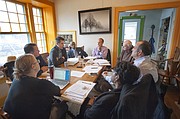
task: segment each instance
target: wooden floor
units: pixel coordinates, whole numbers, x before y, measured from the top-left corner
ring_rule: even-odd
[[[180,94],[180,92],[177,87],[171,86],[170,87],[169,86],[166,94],[165,97],[165,102],[167,106],[173,110],[173,112],[171,116],[171,119],[180,119],[180,105],[177,104],[178,99]]]

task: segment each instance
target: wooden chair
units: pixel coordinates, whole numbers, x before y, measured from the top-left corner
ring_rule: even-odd
[[[48,59],[49,53],[42,53],[41,55],[44,61],[48,64]]]
[[[7,83],[6,85],[6,80],[8,79],[4,76],[3,76],[1,77],[0,78],[0,91],[1,89],[0,98],[0,119],[2,118],[3,119],[9,119],[10,118],[8,114],[5,112],[4,112],[2,108],[3,108],[4,103],[9,91],[9,87]]]
[[[166,70],[160,69],[158,70],[158,74],[161,78],[162,76],[162,82],[166,83],[171,84],[171,79],[175,78],[175,77],[180,69],[180,60],[176,61],[178,60],[170,60],[168,61],[167,62],[167,69]]]
[[[171,60],[178,61],[180,60],[180,48],[178,47],[176,47],[175,50],[173,57],[168,59],[160,60],[155,60],[151,59],[156,62],[159,69],[163,69],[166,68],[168,61],[173,61]]]

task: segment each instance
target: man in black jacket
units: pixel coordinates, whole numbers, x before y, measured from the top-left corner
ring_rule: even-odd
[[[37,44],[33,43],[28,43],[30,44],[26,44],[24,47],[24,50],[25,54],[29,53],[34,55],[36,58],[39,64],[40,68],[39,73],[38,71],[37,77],[38,77],[44,72],[48,70],[48,67],[46,63],[43,59],[41,55],[39,54],[39,50],[37,46]]]
[[[56,38],[56,45],[51,49],[49,57],[48,66],[52,66],[52,65],[56,67],[57,67],[62,64],[66,61],[67,61],[67,55],[66,51],[64,47],[64,38],[63,38],[59,36]]]
[[[82,106],[81,108],[80,115],[79,119],[109,119],[111,118],[111,114],[119,99],[120,94],[121,92],[122,84],[128,84],[132,85],[132,83],[136,81],[139,77],[140,71],[137,67],[133,65],[128,62],[119,62],[116,66],[114,74],[113,72],[112,81],[114,84],[115,89],[111,91],[103,93],[99,96],[93,101],[93,97],[88,103],[88,104],[84,110]]]

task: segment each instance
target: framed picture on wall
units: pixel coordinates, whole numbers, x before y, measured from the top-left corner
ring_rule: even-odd
[[[67,47],[68,47],[71,42],[76,42],[74,43],[78,42],[76,40],[76,31],[61,31],[57,32],[57,35],[63,37],[65,39],[64,46]]]
[[[111,16],[112,8],[110,7],[106,8],[92,9],[88,10],[78,11],[79,21],[79,26],[80,34],[90,34],[111,33]]]

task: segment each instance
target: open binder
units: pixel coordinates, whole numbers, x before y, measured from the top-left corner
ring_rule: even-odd
[[[79,80],[80,81],[78,81],[67,89],[67,90],[60,96],[66,100],[77,103],[82,104],[84,100],[88,95],[90,91],[91,91],[95,84],[95,83],[92,82]]]

